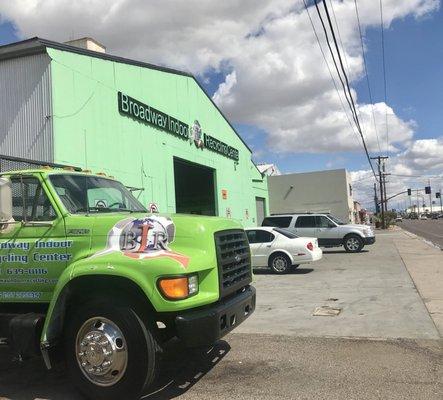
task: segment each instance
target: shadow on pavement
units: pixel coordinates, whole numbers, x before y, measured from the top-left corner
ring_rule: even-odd
[[[307,268],[299,267],[295,269],[291,269],[287,274],[284,275],[302,275],[311,273],[314,269],[312,268]],[[254,268],[252,272],[256,275],[278,275],[268,268]]]
[[[343,254],[348,252],[345,251],[347,250],[331,250],[323,249],[323,254]],[[361,253],[366,253],[370,251],[368,250],[366,250],[364,249],[359,252]],[[359,254],[357,253],[348,253],[349,254]]]
[[[151,400],[156,399],[172,399],[186,392],[218,364],[218,363],[231,349],[228,343],[223,340],[218,341],[212,348],[185,349],[179,341],[175,340],[167,345],[164,352],[159,375],[150,390],[141,398]],[[80,400],[84,399],[70,384],[63,370],[53,371],[47,371],[41,358],[24,362],[12,361],[7,349],[0,349],[0,399],[17,400],[47,399],[54,400]]]
[[[161,373],[148,393],[141,398],[149,400],[172,399],[181,395],[186,392],[191,388],[220,362],[224,358],[231,348],[227,342],[223,340],[218,340],[214,346],[209,348],[187,349],[180,345],[179,341],[172,341],[165,350],[161,368]]]

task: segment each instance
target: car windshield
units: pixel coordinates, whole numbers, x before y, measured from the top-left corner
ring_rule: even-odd
[[[332,215],[328,215],[329,218],[337,224],[340,225],[344,225],[344,222],[338,218]]]
[[[288,238],[293,239],[299,237],[290,231],[286,229],[280,228],[274,228],[273,230],[283,235]]]
[[[148,212],[143,206],[122,183],[106,178],[94,176],[68,174],[50,175],[50,181],[67,210],[72,214],[85,213],[115,212],[119,211],[136,212]]]

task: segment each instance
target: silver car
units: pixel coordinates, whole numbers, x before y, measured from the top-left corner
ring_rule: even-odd
[[[261,226],[270,226],[288,229],[298,236],[309,237],[314,237],[318,239],[319,246],[324,247],[336,247],[343,246],[347,252],[360,252],[365,245],[370,245],[375,243],[375,236],[373,231],[370,226],[357,224],[345,224],[337,218],[329,214],[317,213],[303,213],[298,214],[284,214],[274,215],[264,218]]]

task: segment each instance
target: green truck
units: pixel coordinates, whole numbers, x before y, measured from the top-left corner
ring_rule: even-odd
[[[48,368],[63,361],[72,381],[87,397],[95,399],[136,399],[152,382],[159,368],[159,354],[164,343],[174,337],[180,338],[187,347],[211,345],[250,316],[255,307],[255,289],[251,286],[252,276],[250,252],[246,235],[240,224],[230,219],[190,215],[151,214],[121,182],[101,174],[50,168],[41,168],[1,173],[0,178],[0,341],[23,359],[41,353]]]

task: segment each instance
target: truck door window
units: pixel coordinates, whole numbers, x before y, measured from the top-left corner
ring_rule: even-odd
[[[248,240],[250,244],[257,243],[268,243],[273,241],[275,237],[272,233],[267,231],[261,230],[248,230],[247,233]]]
[[[258,243],[268,243],[273,241],[275,237],[273,234],[267,231],[262,230],[258,230],[257,233],[257,239]]]
[[[268,217],[263,220],[262,225],[263,226],[286,228],[290,225],[292,218],[291,216],[285,217],[281,216],[283,217]]]
[[[55,219],[57,215],[39,180],[34,177],[11,177],[12,192],[13,212],[13,217],[15,221],[50,221]]]
[[[255,243],[257,243],[257,230],[248,230],[247,233],[247,237],[250,244]]]
[[[327,217],[323,216],[316,216],[316,227],[321,228],[329,228],[334,226],[333,224]]]
[[[295,227],[302,228],[309,228],[316,227],[315,216],[298,216],[296,222]]]

